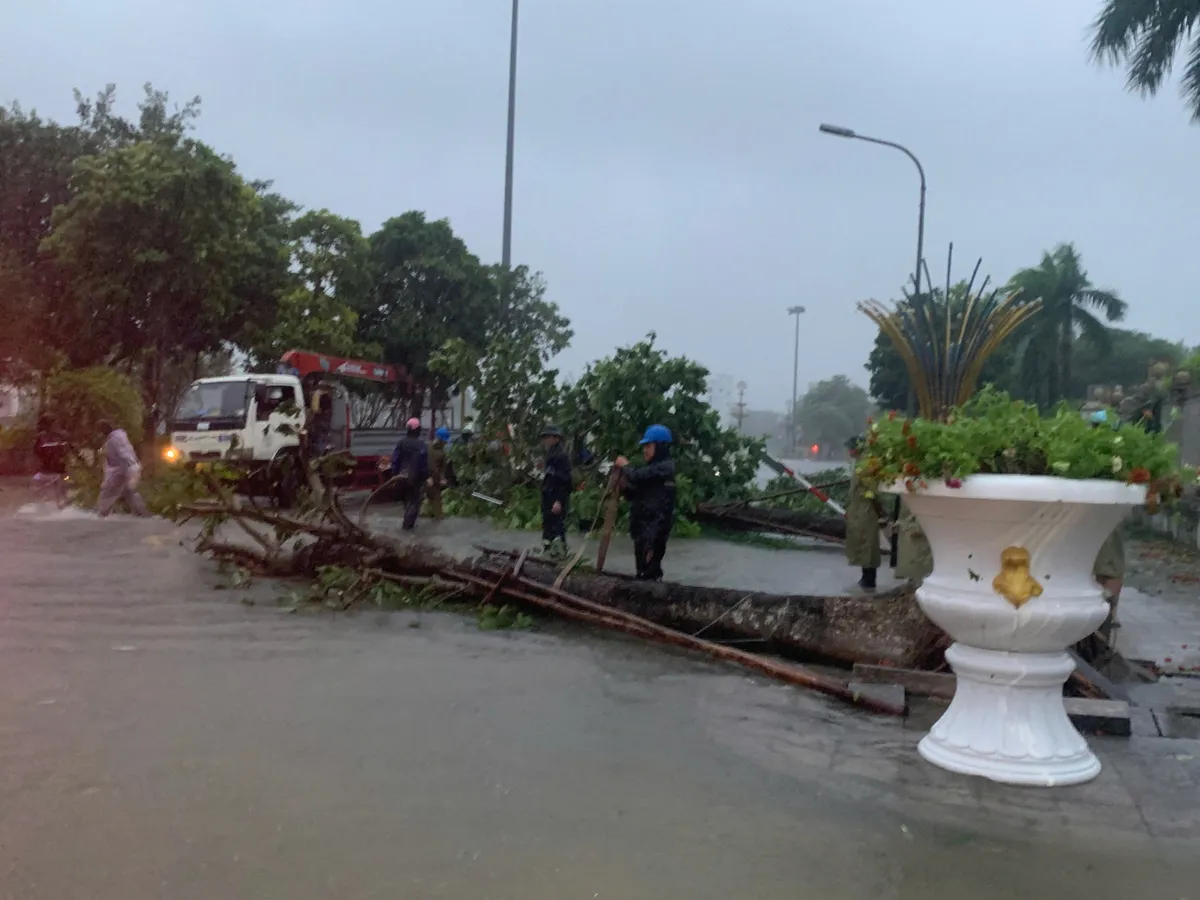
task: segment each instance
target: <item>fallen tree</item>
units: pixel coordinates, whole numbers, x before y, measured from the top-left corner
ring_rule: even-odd
[[[179,507],[184,518],[200,518],[204,526],[196,549],[258,575],[315,579],[331,571],[350,573],[338,580],[330,607],[344,610],[378,595],[382,585],[394,584],[422,591],[427,596],[453,597],[487,605],[507,600],[569,619],[688,649],[791,684],[811,689],[875,712],[902,716],[904,706],[855,692],[842,680],[690,634],[599,599],[584,597],[570,589],[588,576],[569,575],[564,586],[542,566],[526,566],[526,555],[502,556],[493,553],[462,561],[419,542],[392,538],[371,532],[346,514],[335,493],[326,492],[306,516],[240,504],[222,490],[214,499]],[[668,585],[641,585],[653,592],[670,592]],[[629,584],[627,579],[603,578]]]
[[[746,532],[763,532],[806,537],[837,543],[844,543],[846,538],[846,526],[844,517],[783,508],[751,506],[751,501],[740,501],[735,503],[715,504],[699,504],[695,511],[695,517],[698,522],[733,531]]]

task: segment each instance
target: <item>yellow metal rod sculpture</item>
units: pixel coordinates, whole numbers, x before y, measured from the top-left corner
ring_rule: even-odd
[[[928,419],[943,419],[951,409],[968,401],[975,392],[984,364],[1001,343],[1041,309],[1041,299],[1025,301],[1018,291],[1002,296],[998,289],[986,294],[987,278],[978,293],[972,291],[980,260],[962,298],[953,298],[949,280],[944,294],[940,299],[929,293],[906,297],[906,301],[889,308],[874,300],[859,302],[857,308],[874,321],[892,342],[903,359],[917,399],[919,416]]]

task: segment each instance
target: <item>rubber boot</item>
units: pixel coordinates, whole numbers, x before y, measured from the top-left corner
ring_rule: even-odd
[[[877,570],[874,568],[862,568],[862,576],[857,585],[864,590],[876,590],[876,584]]]

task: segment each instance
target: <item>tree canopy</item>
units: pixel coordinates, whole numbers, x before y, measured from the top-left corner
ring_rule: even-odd
[[[70,200],[54,211],[51,234],[40,245],[69,279],[65,303],[48,312],[52,330],[72,337],[64,349],[74,365],[136,363],[142,374],[144,397],[149,405],[157,401],[163,365],[175,356],[216,350],[224,340],[238,342],[252,329],[262,327],[274,316],[278,293],[287,280],[287,234],[274,211],[236,172],[234,165],[197,141],[175,138],[143,141],[76,161]]]
[[[831,378],[814,383],[797,402],[795,417],[799,440],[804,444],[816,444],[822,451],[841,447],[848,439],[865,431],[866,421],[874,408],[866,390],[851,382],[846,375],[836,375]]]
[[[1193,121],[1200,122],[1200,32],[1196,28],[1200,15],[1200,0],[1106,0],[1092,26],[1091,41],[1091,56],[1097,62],[1126,66],[1126,89],[1148,96],[1155,96],[1171,72],[1177,56],[1186,48],[1186,59],[1181,79],[1181,91]]]

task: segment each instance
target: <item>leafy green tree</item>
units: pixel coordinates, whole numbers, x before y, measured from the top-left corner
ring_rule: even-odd
[[[159,400],[164,365],[175,356],[209,352],[248,332],[259,331],[273,318],[279,294],[288,282],[288,257],[281,201],[262,194],[238,176],[233,165],[202,144],[189,139],[167,138],[134,144],[76,161],[71,200],[54,211],[52,232],[41,245],[70,279],[69,301],[49,315],[53,327],[73,336],[69,351],[74,363],[125,363],[139,369],[147,407]]]
[[[106,419],[126,431],[135,445],[143,436],[143,406],[140,391],[127,375],[107,367],[60,370],[46,378],[42,388],[41,412],[47,414],[76,451],[98,448],[104,439],[98,424]]]
[[[872,414],[873,406],[867,392],[843,375],[838,375],[813,384],[797,403],[795,420],[800,438],[805,444],[817,444],[823,449],[841,447],[846,440],[865,430],[867,418]]]
[[[451,338],[431,359],[431,370],[447,383],[473,390],[477,432],[485,436],[508,434],[511,448],[508,462],[522,472],[537,454],[542,426],[558,418],[563,401],[558,371],[548,364],[569,344],[572,334],[569,322],[554,303],[545,299],[545,284],[540,275],[530,274],[524,266],[510,272],[506,289],[500,292],[502,307],[490,319],[485,347],[482,353],[463,338]],[[503,278],[497,266],[492,274]]]
[[[647,338],[588,366],[582,376],[566,391],[562,424],[569,434],[587,436],[590,449],[600,458],[612,459],[621,454],[636,456],[637,444],[648,425],[665,424],[675,436],[673,450],[682,486],[680,509],[690,509],[695,501],[734,495],[744,491],[755,476],[762,457],[762,442],[739,435],[734,429],[721,427],[720,414],[706,402],[708,369],[685,357],[672,357],[655,345],[656,336],[652,333]]]
[[[380,355],[380,347],[359,340],[359,319],[370,292],[368,245],[358,222],[338,216],[327,210],[306,212],[292,222],[289,229],[291,284],[281,297],[274,321],[267,333],[253,337],[252,360],[257,368],[271,370],[284,352],[290,349],[306,349],[334,355],[373,359]]]
[[[66,305],[70,280],[53,259],[40,251],[42,242],[50,235],[53,211],[71,200],[73,170],[77,160],[150,137],[181,136],[199,113],[198,97],[180,108],[169,109],[168,95],[147,85],[135,122],[115,115],[116,87],[110,85],[91,99],[76,91],[77,123],[63,126],[23,110],[17,103],[0,107],[0,313],[7,325],[0,334],[0,375],[10,378],[35,370],[48,370],[66,357],[100,359],[104,354],[93,350],[81,354],[73,346],[88,337],[56,322],[51,314]]]
[[[1196,30],[1200,15],[1200,2],[1196,0],[1106,0],[1092,27],[1091,53],[1093,60],[1126,67],[1128,90],[1151,96],[1155,95],[1172,69],[1173,62],[1183,46],[1187,43],[1187,59],[1182,78],[1182,93],[1194,121],[1200,121],[1200,33]]]
[[[453,231],[447,220],[428,221],[423,212],[411,211],[387,221],[369,240],[371,294],[361,313],[358,339],[379,346],[384,361],[403,364],[416,381],[431,392],[433,404],[440,407],[449,393],[452,377],[430,368],[431,358],[454,338],[482,353],[487,343],[489,323],[497,308],[498,292],[488,270]],[[420,406],[422,397],[413,397],[414,406]]]
[[[1184,345],[1136,331],[1110,327],[1108,348],[1102,352],[1095,344],[1085,340],[1077,340],[1073,353],[1073,373],[1068,395],[1073,398],[1085,398],[1089,385],[1122,386],[1127,389],[1146,380],[1148,367],[1155,362],[1166,362],[1173,368],[1181,363],[1187,354]]]
[[[1074,379],[1073,360],[1077,336],[1091,344],[1101,353],[1108,353],[1111,347],[1110,333],[1106,323],[1123,320],[1127,305],[1112,291],[1095,288],[1089,280],[1078,252],[1072,244],[1062,244],[1045,254],[1038,266],[1019,271],[1010,281],[1009,289],[1024,291],[1026,298],[1041,298],[1042,310],[1019,333],[1019,361],[1022,395],[1041,405],[1050,406],[1067,396]]]

